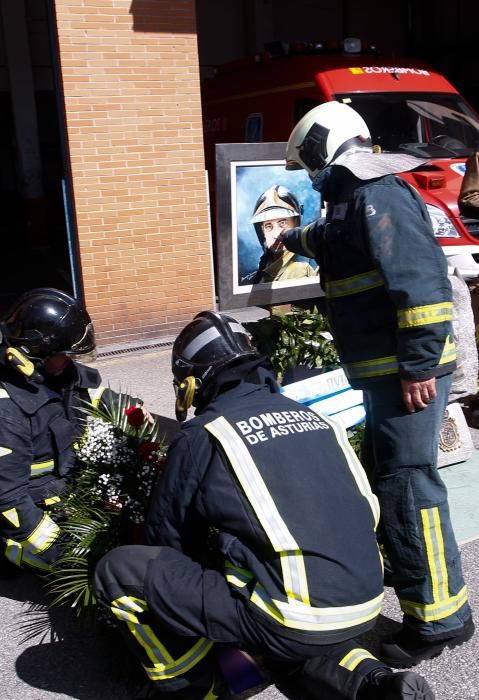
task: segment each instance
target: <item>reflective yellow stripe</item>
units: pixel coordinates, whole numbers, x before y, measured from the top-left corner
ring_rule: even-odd
[[[298,600],[308,605],[310,604],[306,573],[304,559],[300,550],[294,552],[280,552],[280,558],[282,569],[285,592],[288,598],[292,600]]]
[[[439,303],[398,310],[397,315],[399,328],[408,328],[433,324],[452,320],[453,302],[442,302]]]
[[[421,509],[421,516],[426,547],[427,559],[432,582],[433,602],[440,602],[448,599],[449,595],[448,582],[448,573],[444,550],[444,544],[439,513],[439,509],[437,507],[430,509]]]
[[[401,608],[404,613],[426,622],[443,619],[453,614],[467,602],[467,589],[465,585],[458,594],[450,597],[448,574],[439,508],[435,507],[428,509],[420,509],[428,566],[431,579],[433,603],[425,604],[400,599]]]
[[[254,578],[254,574],[250,571],[234,566],[231,562],[225,561],[225,576],[228,582],[240,588],[245,586]]]
[[[358,488],[359,491],[368,502],[371,509],[374,521],[374,530],[378,526],[380,515],[380,510],[378,498],[372,491],[368,478],[365,471],[349,441],[346,430],[340,425],[333,420],[321,414],[321,418],[333,429],[338,443],[342,450],[349,468]],[[382,563],[382,555],[380,558]]]
[[[258,582],[250,597],[251,602],[256,605],[282,625],[295,629],[318,631],[341,629],[361,624],[374,618],[379,614],[383,597],[382,593],[373,600],[350,606],[323,608],[310,606],[303,555],[300,550],[282,519],[246,446],[233,428],[224,417],[220,417],[204,426],[208,431],[218,439],[242,487],[274,549],[281,554],[283,581],[287,602],[272,599]],[[354,453],[349,445],[346,455],[350,468],[357,482],[359,481],[374,513],[378,512],[377,501],[371,492],[363,470],[358,468],[358,461],[349,457]]]
[[[21,566],[22,558],[22,548],[20,544],[13,540],[7,538],[6,542],[5,553],[6,558],[17,566]]]
[[[184,655],[171,664],[168,665],[156,664],[152,667],[143,666],[147,674],[152,681],[157,681],[164,680],[182,675],[186,673],[199,663],[209,652],[213,647],[213,642],[201,637],[191,649],[187,651]]]
[[[11,509],[4,511],[1,513],[7,520],[9,522],[16,528],[20,527],[20,522],[18,514],[16,508],[11,508]]]
[[[10,539],[6,541],[5,555],[9,561],[18,566],[22,566],[22,564],[26,564],[32,567],[43,571],[47,571],[50,569],[50,565],[45,562],[33,552],[28,550],[23,544]]]
[[[25,551],[27,551],[32,554],[37,554],[49,548],[53,542],[58,536],[60,532],[60,528],[50,517],[46,512],[41,521],[29,536],[25,540],[20,543]]]
[[[50,564],[47,563],[33,553],[23,550],[22,555],[22,563],[27,564],[31,567],[36,568],[43,571],[49,571],[51,567],[50,568]]]
[[[456,353],[456,349],[454,341],[451,341],[449,334],[446,338],[443,351],[440,359],[438,364],[440,365],[455,361],[457,358]]]
[[[461,607],[467,603],[468,599],[466,586],[464,586],[459,593],[454,596],[450,596],[446,601],[442,601],[438,603],[426,604],[420,604],[412,601],[400,600],[401,608],[403,612],[420,620],[426,622],[436,621],[450,616],[458,611]]]
[[[372,270],[367,272],[342,279],[329,281],[325,285],[325,293],[327,298],[335,298],[360,293],[384,285],[382,278],[377,270]]]
[[[50,459],[45,461],[31,464],[31,477],[36,477],[44,474],[53,471],[55,464],[54,460]]]
[[[54,496],[44,499],[44,504],[48,506],[52,505],[61,501],[61,498],[58,496]]]
[[[113,613],[117,618],[126,622],[129,630],[139,645],[143,647],[149,658],[154,664],[158,663],[167,664],[174,662],[173,658],[169,653],[165,647],[156,636],[149,625],[141,624],[136,614],[146,611],[148,608],[146,601],[136,597],[130,596],[123,596],[111,602],[111,609]]]
[[[257,584],[250,598],[251,602],[284,626],[289,628],[310,631],[330,631],[348,628],[365,623],[379,615],[382,605],[383,593],[371,600],[364,603],[348,606],[325,608],[314,607],[298,602],[284,602],[271,598],[260,584]]]
[[[339,665],[345,668],[350,671],[354,671],[361,662],[367,659],[371,659],[377,661],[377,658],[372,655],[371,653],[364,649],[360,648],[357,648],[352,650],[347,654],[340,660]]]
[[[398,361],[396,356],[389,356],[385,357],[379,358],[352,363],[345,363],[344,368],[346,375],[350,378],[366,378],[378,376],[389,375],[398,373],[399,366]]]
[[[90,397],[90,402],[91,402],[93,406],[98,407],[99,404],[102,396],[105,390],[105,387],[101,386],[94,389],[90,388],[88,389],[88,393]]]
[[[315,259],[315,252],[309,247],[308,240],[308,234],[313,226],[307,224],[302,230],[300,236],[300,244],[304,252],[311,258]]]
[[[228,583],[235,586],[239,588],[244,588],[247,584],[247,582],[240,579],[233,574],[226,574],[225,577]]]
[[[298,544],[290,533],[279,512],[245,444],[225,418],[221,416],[205,425],[206,429],[217,438],[225,451],[233,469],[245,493],[264,529],[275,551],[279,552],[300,550]]]
[[[0,447],[0,457],[8,456],[8,455],[12,454],[13,451],[9,448],[1,446]]]
[[[245,444],[225,418],[221,416],[204,427],[215,436],[222,446],[247,498],[256,514],[275,551],[281,554],[281,561],[285,593],[288,597],[295,601],[309,602],[309,595],[303,558],[301,550],[283,520]]]
[[[215,691],[215,682],[214,680],[210,688],[207,693],[204,697],[203,700],[216,700],[220,697],[219,696]]]
[[[143,666],[151,680],[158,681],[184,674],[203,659],[214,644],[207,639],[201,638],[184,654],[179,658],[175,660],[158,638],[150,626],[140,623],[137,614],[149,610],[146,601],[132,596],[123,596],[111,602],[111,610],[117,618],[126,621],[128,629],[136,641],[145,651],[153,666]]]

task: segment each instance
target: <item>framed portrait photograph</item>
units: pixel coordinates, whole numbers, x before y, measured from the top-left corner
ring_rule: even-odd
[[[311,222],[321,216],[321,197],[313,188],[305,170],[285,171],[286,143],[262,143],[218,144],[216,148],[216,252],[218,304],[220,311],[251,306],[267,306],[323,297],[319,282],[319,271],[316,261],[290,252],[282,245],[280,234],[286,230]]]

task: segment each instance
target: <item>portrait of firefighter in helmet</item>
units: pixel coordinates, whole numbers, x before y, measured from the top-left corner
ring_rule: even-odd
[[[254,228],[263,252],[259,260],[257,269],[242,277],[240,281],[241,285],[276,282],[318,276],[319,270],[316,260],[292,253],[283,246],[282,235],[286,231],[300,225],[303,208],[300,204],[295,194],[282,185],[273,185],[259,196],[255,204],[250,221]]]

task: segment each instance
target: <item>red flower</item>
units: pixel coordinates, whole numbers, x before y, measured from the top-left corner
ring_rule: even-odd
[[[144,410],[140,407],[130,407],[125,410],[125,415],[127,416],[127,420],[128,424],[132,426],[137,428],[143,425],[145,419]]]
[[[156,451],[160,449],[160,444],[155,442],[145,442],[140,445],[139,450],[139,456],[145,461],[151,458],[152,454]]]

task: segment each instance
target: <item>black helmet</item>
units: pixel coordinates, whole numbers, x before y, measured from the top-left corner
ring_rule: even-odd
[[[217,375],[219,371],[239,358],[258,357],[258,352],[252,345],[247,331],[233,317],[210,311],[202,311],[180,333],[174,343],[172,353],[172,368],[175,388],[177,392],[176,413],[179,420],[185,420],[187,410],[200,396],[206,385]]]
[[[94,331],[90,317],[82,305],[70,295],[60,290],[51,288],[38,288],[27,292],[16,301],[0,325],[0,329],[6,342],[14,347],[20,348],[28,358],[44,358],[52,354],[81,355],[92,352],[95,347]]]

